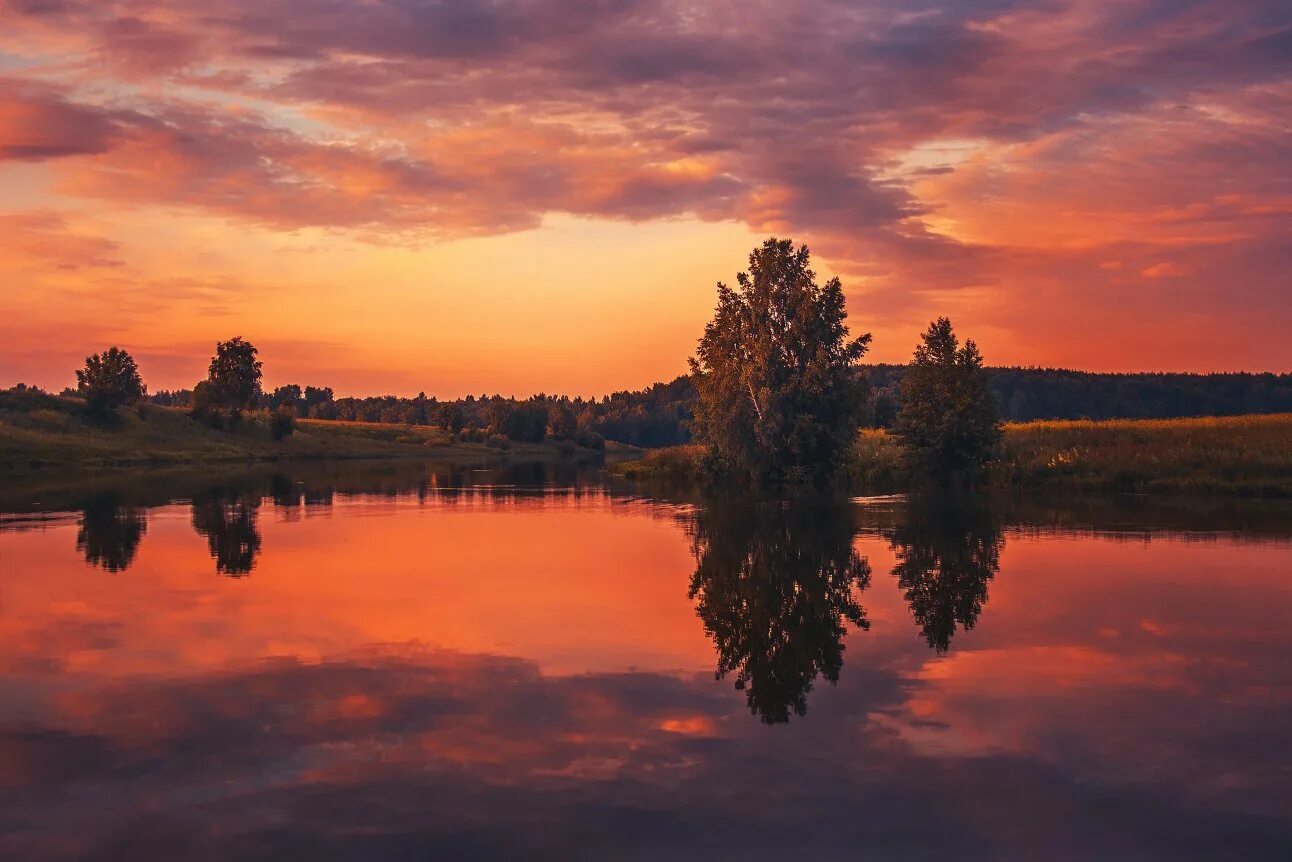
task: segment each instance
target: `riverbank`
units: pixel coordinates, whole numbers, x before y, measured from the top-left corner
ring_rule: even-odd
[[[1265,497],[1292,497],[1292,414],[1160,420],[1050,421],[1005,425],[999,456],[988,473],[988,484],[1004,489],[1065,488],[1102,492],[1185,492]],[[857,446],[846,470],[849,482],[862,490],[906,491],[916,485],[899,442],[884,430],[866,429],[859,434]],[[695,445],[648,451],[642,458],[615,465],[611,471],[626,478],[677,481],[698,479],[703,449]]]
[[[431,427],[355,422],[297,420],[294,434],[275,442],[263,417],[251,413],[235,431],[213,429],[191,418],[186,411],[146,404],[124,412],[119,421],[105,427],[82,416],[79,401],[54,396],[4,393],[0,404],[0,475],[19,475],[48,470],[68,471],[297,460],[417,458],[448,462],[468,462],[491,458],[548,459],[579,457],[613,459],[636,456],[638,449],[609,443],[604,453],[551,441],[539,443],[469,443],[455,440],[447,431]]]

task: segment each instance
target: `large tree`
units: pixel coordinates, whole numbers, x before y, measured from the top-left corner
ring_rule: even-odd
[[[256,359],[258,350],[249,342],[238,336],[228,341],[216,343],[216,353],[212,358],[206,383],[208,396],[214,405],[226,409],[235,414],[256,404],[261,394],[262,363]]]
[[[914,467],[935,481],[944,482],[973,474],[993,457],[1001,433],[998,406],[988,387],[981,354],[972,339],[960,346],[949,319],[940,317],[924,332],[900,384],[902,406],[892,430],[902,442]]]
[[[748,272],[738,273],[736,289],[718,283],[718,306],[691,362],[699,398],[693,421],[696,436],[707,445],[720,468],[756,482],[827,480],[835,473],[854,440],[865,406],[867,386],[855,364],[867,350],[871,334],[849,339],[843,290],[837,277],[818,286],[806,245],[795,248],[791,240],[769,239],[750,253]]]
[[[106,417],[122,406],[138,401],[146,392],[135,361],[127,351],[114,346],[101,353],[87,357],[84,368],[76,371],[79,393],[85,398],[89,411],[97,416]]]

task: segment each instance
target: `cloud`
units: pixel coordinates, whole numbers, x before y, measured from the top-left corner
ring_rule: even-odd
[[[281,858],[284,852],[343,857],[380,855],[398,846],[403,853],[568,858],[572,855],[617,855],[626,846],[655,855],[709,858],[715,853],[779,856],[796,849],[834,857],[861,846],[977,859],[1024,854],[1049,838],[1017,827],[1018,822],[1068,823],[1070,859],[1142,849],[1147,835],[1157,851],[1204,857],[1218,849],[1255,855],[1286,839],[1286,829],[1205,796],[1195,799],[1150,783],[1126,788],[1105,774],[1078,779],[1046,762],[1068,753],[1041,738],[1035,752],[929,758],[892,729],[906,686],[889,668],[849,668],[853,682],[811,726],[777,728],[775,745],[734,694],[707,677],[643,673],[549,676],[518,659],[391,647],[335,656],[315,665],[285,659],[200,679],[141,679],[61,694],[36,724],[0,732],[5,767],[0,784],[12,828],[0,843],[7,852],[51,858],[109,858],[206,853],[243,858]],[[934,709],[956,707],[986,722],[993,706],[953,680]],[[923,722],[934,733],[943,725],[939,714]],[[775,833],[765,829],[768,810],[777,812]],[[1002,830],[996,818],[1005,810],[1013,827]],[[60,826],[73,816],[79,826],[73,835]],[[1171,759],[1169,744],[1152,755]]]
[[[1184,258],[1204,246],[1215,270],[1243,268],[1245,249],[1286,235],[1292,206],[1286,173],[1290,87],[1285,48],[1292,25],[1281,3],[1246,0],[1219,6],[1201,0],[1024,4],[978,1],[742,4],[739,10],[664,0],[531,0],[449,3],[274,0],[158,4],[126,1],[8,4],[0,46],[25,56],[57,56],[62,62],[32,65],[0,116],[0,157],[51,161],[57,190],[69,197],[210,213],[279,230],[326,226],[378,242],[413,242],[527,230],[555,213],[633,221],[686,216],[804,239],[849,279],[861,318],[915,336],[918,317],[957,310],[976,328],[1013,327],[1009,350],[1022,339],[1009,309],[1051,289],[1028,278],[1116,296],[1129,276],[1160,266],[1203,304],[1219,295]],[[1231,299],[1257,301],[1273,275],[1226,289]],[[1126,244],[1142,251],[1118,271],[1097,266]],[[1286,367],[1287,355],[1267,351],[1254,361]],[[958,157],[935,154],[949,140],[964,148]],[[1072,338],[1095,338],[1093,328],[1073,330]],[[1161,363],[1184,362],[1174,350]]]
[[[95,108],[69,102],[53,88],[0,77],[0,161],[38,161],[63,157],[101,153],[109,150],[114,136],[114,123],[108,114]]]
[[[67,271],[121,267],[120,244],[109,238],[88,234],[72,226],[65,214],[50,210],[43,210],[0,215],[0,236],[5,237],[5,245],[0,255],[0,270],[11,268],[48,268]]]

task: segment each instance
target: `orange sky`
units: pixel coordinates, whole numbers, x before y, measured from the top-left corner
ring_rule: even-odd
[[[1100,370],[1291,370],[1292,92],[1285,51],[1292,14],[1273,0],[1061,2],[1037,11],[992,1],[749,4],[740,11],[661,0],[609,3],[410,4],[393,0],[183,0],[173,3],[3,0],[0,4],[0,382],[65,387],[85,354],[117,343],[135,352],[151,389],[189,386],[203,374],[214,341],[241,334],[260,346],[267,382],[332,385],[339,394],[604,393],[678,375],[714,304],[714,282],[732,279],[751,247],[773,232],[810,244],[820,273],[843,277],[854,331],[875,333],[872,360],[903,361],[929,319],[948,313],[994,364],[1044,364]]]

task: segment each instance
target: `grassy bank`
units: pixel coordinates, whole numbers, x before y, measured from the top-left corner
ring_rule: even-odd
[[[0,476],[52,469],[90,470],[120,467],[155,466],[305,459],[433,458],[438,461],[466,461],[505,456],[524,459],[567,457],[594,453],[553,442],[531,444],[510,442],[504,447],[480,443],[455,442],[447,432],[436,428],[372,423],[298,420],[294,434],[273,442],[264,417],[249,414],[237,431],[216,430],[194,420],[183,410],[147,405],[125,412],[118,422],[108,426],[91,421],[82,414],[81,401],[40,394],[0,392]],[[613,459],[636,450],[610,445],[606,454]]]
[[[992,486],[1019,488],[1068,488],[1086,491],[1148,492],[1195,492],[1292,498],[1292,414],[1164,420],[1053,421],[1005,425],[999,457],[988,475]],[[897,440],[883,430],[864,429],[859,435],[856,450],[848,468],[849,480],[859,488],[886,491],[906,490],[916,484]],[[613,471],[627,478],[677,480],[697,477],[703,450],[695,445],[650,451],[641,459],[616,465]]]

